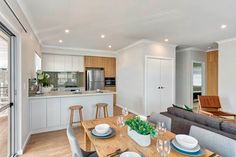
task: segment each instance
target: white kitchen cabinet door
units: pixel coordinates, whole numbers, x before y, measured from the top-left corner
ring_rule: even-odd
[[[65,61],[64,59],[64,64],[65,68],[64,66],[64,71],[73,71],[72,68],[73,67],[72,64],[72,58],[74,57],[70,56],[64,56]]]
[[[82,56],[73,56],[72,61],[73,65],[72,66],[73,71],[85,72],[84,71],[84,57]]]
[[[33,99],[31,100],[30,101],[30,125],[31,131],[37,131],[35,130],[45,129],[46,127],[46,99]]]
[[[55,62],[54,58],[55,60],[54,56],[56,55],[44,54],[43,53],[42,66],[43,71],[55,71],[55,65],[54,60]]]
[[[146,95],[147,111],[147,115],[149,115],[153,112],[155,112],[159,113],[161,108],[160,109],[161,103],[161,99],[160,95],[161,89],[161,75],[160,70],[161,66],[160,62],[162,62],[158,59],[153,58],[149,58],[147,59],[146,68],[147,72],[146,73]]]
[[[161,93],[161,112],[163,112],[167,111],[167,108],[171,106],[173,103],[173,76],[174,78],[173,71],[173,61],[171,60],[161,60]]]
[[[54,127],[59,127],[60,125],[60,98],[48,98],[46,99],[47,109],[47,128]]]
[[[56,71],[60,72],[65,70],[65,56],[61,55],[54,55],[54,63],[55,71]]]

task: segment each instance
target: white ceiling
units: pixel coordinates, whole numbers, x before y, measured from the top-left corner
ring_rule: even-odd
[[[210,45],[214,46],[214,42],[236,36],[236,8],[236,0],[147,0],[18,0],[36,34],[42,43],[42,45],[46,45],[73,48],[84,48],[106,50],[118,50],[141,39],[146,39],[163,42],[165,38],[169,38],[169,43],[184,46],[191,46],[206,50]],[[227,24],[227,28],[223,30],[219,27],[223,24]],[[70,34],[65,34],[64,29],[70,29]],[[100,37],[101,34],[105,34],[107,38],[101,39]],[[63,40],[63,43],[58,43],[59,38]],[[112,49],[107,48],[110,43],[112,45]]]

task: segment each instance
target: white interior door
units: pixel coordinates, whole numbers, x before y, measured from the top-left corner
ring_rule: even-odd
[[[160,59],[152,58],[147,58],[146,63],[146,84],[146,97],[147,113],[145,114],[149,115],[153,112],[160,112],[160,105],[161,99],[160,94],[161,88],[160,90],[161,84],[161,71],[160,73],[161,65],[161,61]]]
[[[160,111],[163,112],[167,111],[167,108],[171,106],[173,103],[173,70],[173,60],[172,60],[165,59],[161,60],[161,93],[161,104]]]

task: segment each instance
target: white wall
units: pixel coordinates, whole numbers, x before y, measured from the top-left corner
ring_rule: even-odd
[[[145,86],[144,88],[145,80],[145,56],[167,57],[171,58],[175,58],[175,46],[162,44],[146,40],[142,40],[121,50],[118,51],[116,63],[117,72],[116,76],[117,82],[117,105],[125,106],[131,111],[138,114],[145,114],[145,107],[144,103],[145,99]]]
[[[226,111],[233,113],[236,113],[236,70],[235,72],[236,64],[236,37],[235,39],[219,42],[219,95],[220,97],[223,110]]]
[[[15,105],[17,110],[16,121],[17,124],[16,129],[17,137],[16,141],[17,145],[17,150],[21,153],[29,134],[29,121],[28,86],[28,79],[33,76],[35,72],[34,69],[34,52],[36,51],[40,54],[40,48],[39,44],[30,27],[20,8],[15,0],[7,0],[23,24],[29,33],[25,33],[13,15],[7,7],[4,1],[0,1],[0,21],[12,31],[16,36],[16,63],[15,61],[16,67],[16,80],[17,96],[16,98],[17,102]]]
[[[205,63],[205,70],[206,68],[206,53],[202,51],[198,50],[194,48],[187,48],[183,49],[177,50],[176,55],[176,103],[182,105],[189,105],[191,108],[193,104],[192,99],[192,74],[193,72],[192,65],[194,61],[198,62],[202,62]],[[204,75],[205,80],[204,83],[206,82],[206,75]],[[204,86],[206,87],[206,83]]]

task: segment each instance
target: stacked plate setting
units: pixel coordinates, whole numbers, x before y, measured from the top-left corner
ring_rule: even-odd
[[[93,136],[102,138],[106,138],[111,137],[112,133],[113,135],[114,130],[115,129],[113,129],[107,124],[98,124],[100,125],[96,125],[95,127],[91,132]]]
[[[171,147],[178,152],[189,156],[200,156],[204,154],[204,150],[202,149],[198,143],[197,139],[196,139],[192,137],[187,135],[179,134],[180,135],[176,135],[175,139],[172,139],[171,143]]]

